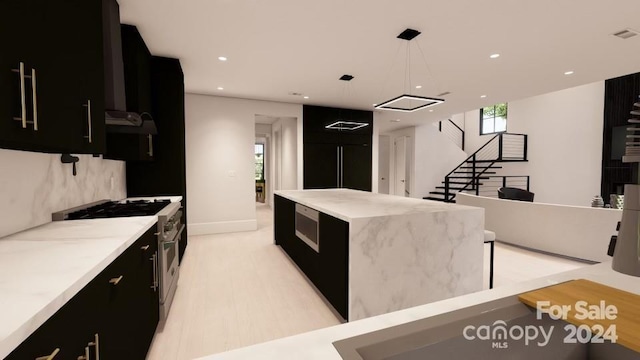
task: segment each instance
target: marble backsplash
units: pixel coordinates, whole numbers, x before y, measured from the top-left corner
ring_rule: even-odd
[[[48,154],[0,149],[0,237],[50,222],[51,213],[102,199],[121,199],[126,197],[125,162],[95,158],[91,155],[77,155],[80,159],[77,164],[77,177],[72,175],[72,164],[61,164],[60,154]]]

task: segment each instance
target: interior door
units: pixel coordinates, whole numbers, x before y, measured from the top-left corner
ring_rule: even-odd
[[[356,190],[371,191],[372,158],[371,147],[367,145],[342,145],[342,162],[341,187]]]
[[[407,169],[406,164],[406,137],[400,137],[394,140],[394,149],[395,169],[394,194],[400,196],[407,196],[406,177],[406,173]]]
[[[378,193],[389,194],[390,188],[389,178],[390,176],[390,136],[383,135],[379,137],[379,141],[378,178]]]

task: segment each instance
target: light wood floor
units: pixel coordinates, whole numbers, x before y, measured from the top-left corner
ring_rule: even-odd
[[[265,204],[257,204],[257,213],[259,230],[251,232],[190,237],[188,250],[181,265],[179,284],[169,316],[164,328],[158,330],[148,356],[148,360],[187,360],[338,324],[340,322],[281,250],[273,244],[272,212]],[[565,259],[539,254],[496,242],[494,286],[502,286],[576,268],[586,264]],[[489,248],[485,245],[485,264],[489,261]],[[488,280],[488,267],[484,275]]]

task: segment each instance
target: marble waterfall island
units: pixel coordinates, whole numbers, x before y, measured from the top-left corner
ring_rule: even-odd
[[[277,191],[275,198],[275,240],[324,296],[345,319],[351,321],[479,291],[482,287],[484,209],[345,189],[324,189],[320,190],[303,190]],[[309,222],[295,211],[303,208],[299,205],[318,212],[318,244],[316,250],[296,234],[296,224]]]

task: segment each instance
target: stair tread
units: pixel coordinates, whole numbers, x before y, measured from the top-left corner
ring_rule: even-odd
[[[476,169],[480,168],[497,169],[501,169],[504,167],[500,166],[496,166],[491,165],[487,166],[477,166],[475,167]],[[462,166],[457,169],[473,169],[474,167],[472,166]]]
[[[477,174],[481,172],[483,173],[481,174],[497,174],[497,172],[485,171],[480,170],[482,171],[480,171],[476,171],[476,175]],[[456,171],[453,173],[462,174],[469,174],[473,175],[473,173],[472,172],[460,171]]]
[[[445,201],[445,199],[433,197],[423,197],[424,200],[429,200],[443,202],[452,202],[450,201]]]
[[[472,177],[458,176],[449,176],[450,179],[473,179]],[[489,179],[489,177],[481,176],[479,177],[474,177],[477,179]]]

